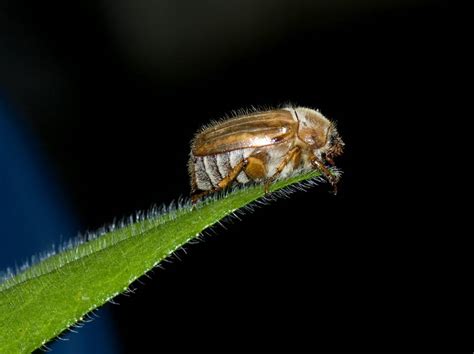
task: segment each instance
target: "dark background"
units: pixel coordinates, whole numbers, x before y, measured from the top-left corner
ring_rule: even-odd
[[[79,4],[34,2],[28,5],[12,2],[2,4],[0,15],[0,91],[22,128],[29,131],[46,157],[65,205],[78,219],[81,230],[93,230],[116,219],[190,193],[186,166],[191,136],[202,125],[235,109],[289,102],[318,109],[337,122],[347,150],[337,162],[344,174],[336,197],[325,184],[245,215],[241,223],[227,223],[227,231],[217,226],[201,244],[186,247],[187,252],[145,278],[133,297],[118,296],[119,306],[107,305],[103,311],[111,313],[116,340],[123,351],[236,350],[299,350],[363,344],[368,345],[437,342],[437,348],[463,342],[466,261],[462,253],[467,243],[440,211],[445,208],[439,173],[448,166],[437,149],[451,127],[448,111],[457,63],[456,52],[460,23],[444,2],[424,1],[102,1]],[[82,333],[71,336],[70,346]],[[439,128],[444,135],[433,135]]]

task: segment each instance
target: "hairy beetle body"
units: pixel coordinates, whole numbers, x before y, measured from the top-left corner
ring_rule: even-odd
[[[288,177],[293,174],[306,172],[316,168],[321,170],[335,186],[336,181],[325,166],[326,161],[333,163],[332,158],[342,153],[342,149],[344,144],[337,134],[334,124],[317,111],[300,107],[296,108],[289,107],[278,110],[265,111],[234,117],[214,124],[204,129],[195,136],[191,146],[191,154],[189,163],[193,200],[209,193],[225,188],[233,183],[263,182],[268,190],[269,184],[277,179]]]

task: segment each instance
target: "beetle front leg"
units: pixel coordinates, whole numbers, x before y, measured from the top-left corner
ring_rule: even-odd
[[[324,164],[320,159],[313,155],[311,159],[311,164],[323,174],[329,182],[332,185],[334,194],[337,194],[337,184],[338,180],[336,176],[334,176],[331,172]]]

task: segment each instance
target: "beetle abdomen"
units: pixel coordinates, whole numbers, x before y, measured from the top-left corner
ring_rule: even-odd
[[[193,176],[196,189],[205,191],[217,188],[219,183],[227,176],[238,163],[249,156],[254,151],[254,148],[235,150],[219,154],[202,156],[191,156],[191,163],[193,166]],[[236,178],[237,183],[246,183],[251,180],[243,169]]]

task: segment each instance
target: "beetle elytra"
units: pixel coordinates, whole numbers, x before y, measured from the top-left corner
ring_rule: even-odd
[[[192,198],[194,202],[205,195],[225,188],[234,183],[244,184],[250,182],[264,183],[266,192],[271,183],[280,178],[286,178],[294,174],[307,172],[316,169],[322,172],[335,188],[337,181],[335,175],[331,173],[326,163],[334,165],[333,158],[343,153],[344,144],[333,123],[316,110],[302,107],[287,107],[280,109],[254,112],[226,119],[215,123],[198,132],[192,141],[189,168],[191,179]]]

